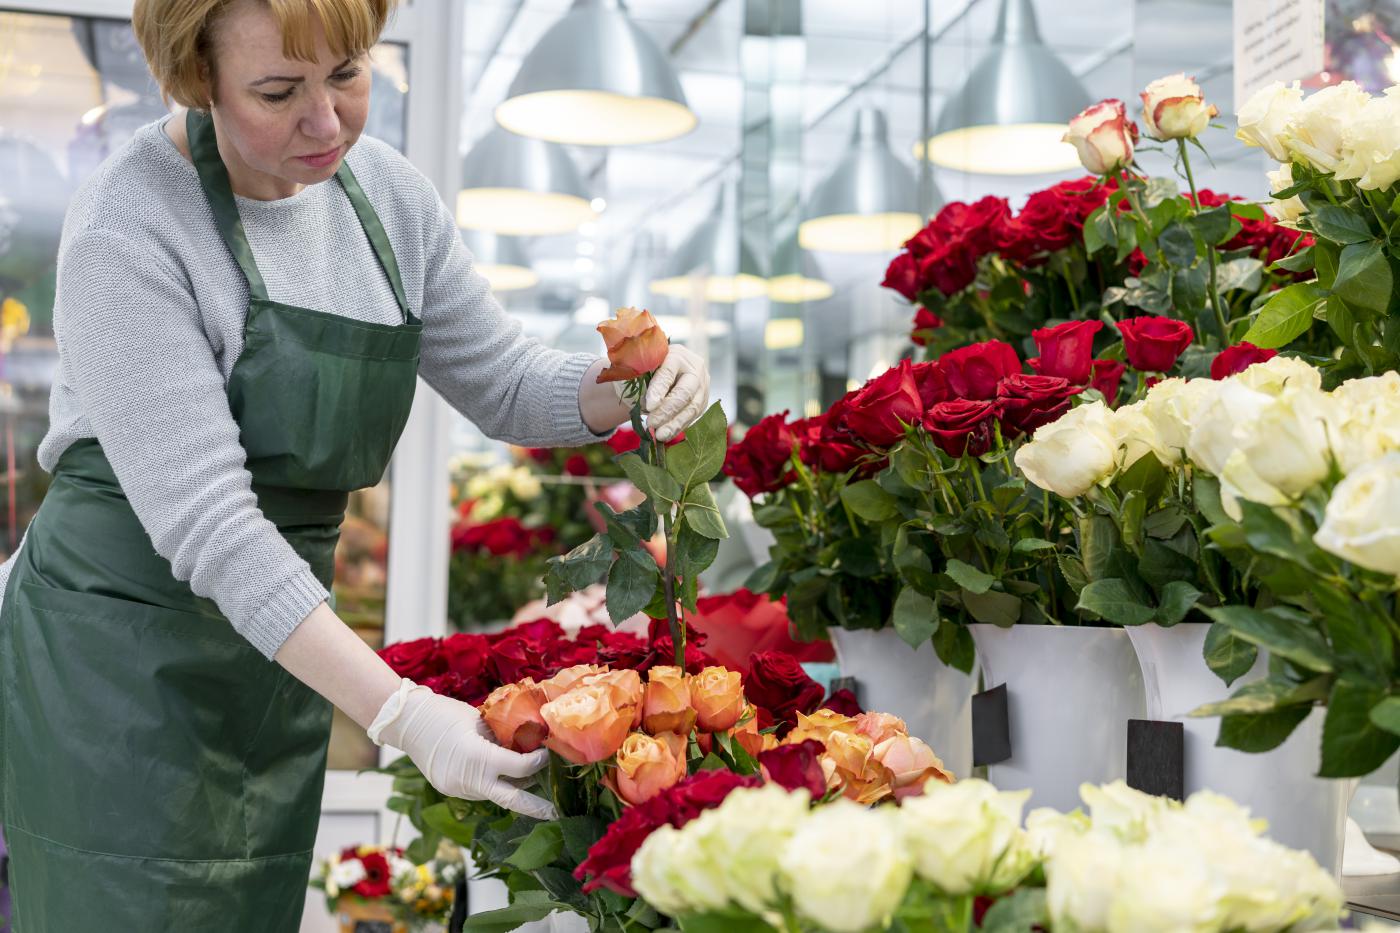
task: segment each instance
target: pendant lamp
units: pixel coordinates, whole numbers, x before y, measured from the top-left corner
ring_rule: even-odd
[[[832,172],[813,191],[805,207],[799,230],[800,245],[807,250],[834,252],[893,252],[922,227],[915,174],[890,150],[887,118],[879,108],[868,107],[858,111],[847,152]],[[935,188],[930,209],[935,209],[941,200]]]
[[[821,301],[834,294],[834,288],[824,277],[815,259],[800,246],[796,232],[781,242],[777,249],[773,266],[774,271],[796,269],[796,272],[788,271],[773,275],[768,284],[768,294],[771,301],[792,304]]]
[[[1041,39],[1032,0],[1002,0],[991,47],[967,77],[962,87],[945,103],[927,150],[930,161],[940,166],[966,172],[988,174],[1039,174],[1068,170],[1080,164],[1073,146],[1062,141],[1067,122],[1092,102],[1082,83]],[[922,159],[924,147],[916,143],[915,156]]]
[[[482,230],[460,230],[463,241],[474,257],[474,268],[488,280],[494,293],[527,289],[537,284],[540,278],[532,267],[522,244],[514,238]]]
[[[667,297],[688,298],[693,292],[695,275],[703,275],[704,296],[711,303],[729,303],[766,294],[767,288],[763,268],[754,252],[742,236],[738,213],[736,184],[730,182],[723,185],[714,208],[685,239],[666,263],[662,278],[652,282],[651,291]]]
[[[655,143],[680,137],[693,130],[699,121],[688,105],[676,73],[662,50],[628,15],[622,0],[575,0],[569,12],[544,34],[522,63],[504,101],[494,110],[498,124],[516,133],[558,143],[599,146]]]
[[[456,214],[458,227],[516,236],[526,236],[571,233],[584,223],[596,219],[587,186],[569,154],[557,144],[527,138],[496,127],[479,140],[463,160]]]

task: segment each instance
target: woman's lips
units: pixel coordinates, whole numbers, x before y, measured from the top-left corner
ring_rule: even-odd
[[[297,157],[303,162],[312,167],[321,168],[331,164],[337,159],[341,151],[341,147],[337,147],[322,154]]]

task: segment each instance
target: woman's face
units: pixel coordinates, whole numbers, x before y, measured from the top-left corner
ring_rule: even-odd
[[[362,132],[369,108],[370,78],[368,55],[360,54],[347,59],[329,49],[320,21],[313,16],[316,62],[306,63],[283,57],[281,31],[264,1],[239,0],[230,6],[213,30],[212,48],[215,64],[212,113],[223,157],[237,190],[250,197],[276,198],[294,194],[300,187],[327,180],[336,173],[341,160]]]

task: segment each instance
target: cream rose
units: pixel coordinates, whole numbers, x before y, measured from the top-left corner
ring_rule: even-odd
[[[1182,464],[1193,423],[1199,411],[1220,390],[1222,383],[1207,379],[1192,379],[1170,378],[1159,382],[1149,390],[1142,404],[1142,413],[1152,425],[1156,438],[1155,453],[1164,465],[1173,466]]]
[[[1138,134],[1137,126],[1127,118],[1125,106],[1121,100],[1107,99],[1091,106],[1072,119],[1063,140],[1074,146],[1084,167],[1092,173],[1100,175],[1114,174],[1132,163]]]
[[[1111,425],[1112,412],[1102,402],[1096,401],[1073,409],[1059,419],[1038,429],[1029,443],[1024,445],[1016,452],[1015,463],[1031,482],[1042,489],[1070,498],[1082,495],[1113,471],[1119,446]]]
[[[1307,98],[1289,123],[1289,137],[1285,143],[1292,160],[1302,159],[1319,171],[1335,172],[1341,167],[1345,154],[1346,133],[1359,119],[1371,96],[1353,81],[1344,81],[1315,92]]]
[[[1242,433],[1248,426],[1272,401],[1273,397],[1232,380],[1226,380],[1208,402],[1201,406],[1192,422],[1186,449],[1189,460],[1214,476],[1220,476],[1231,454],[1239,447]]]
[[[1277,162],[1287,163],[1292,159],[1286,145],[1289,138],[1291,121],[1302,105],[1303,93],[1297,81],[1290,86],[1276,81],[1262,88],[1249,98],[1237,113],[1238,127],[1237,138],[1250,145],[1261,147]]]
[[[1270,212],[1275,219],[1284,223],[1295,223],[1307,210],[1300,197],[1296,196],[1281,200],[1275,198],[1268,206]],[[1285,190],[1294,184],[1292,162],[1281,163],[1278,169],[1266,173],[1272,194]]]
[[[1022,810],[1030,791],[1000,792],[983,780],[967,779],[954,784],[928,784],[923,796],[904,800],[900,810],[900,826],[918,875],[947,895],[999,894],[1017,885],[1033,866],[1036,858],[1024,830],[1020,828]]]
[[[1400,453],[1390,453],[1355,470],[1336,486],[1326,507],[1323,524],[1314,536],[1315,543],[1326,551],[1366,568],[1387,574],[1400,574]]]
[[[1204,102],[1202,90],[1195,80],[1181,72],[1152,81],[1141,94],[1143,106],[1143,121],[1148,135],[1159,140],[1197,137],[1208,125],[1210,120],[1218,114],[1218,108]]]
[[[1111,431],[1116,441],[1115,468],[1119,473],[1129,468],[1145,455],[1156,455],[1161,443],[1154,424],[1145,414],[1143,401],[1139,401],[1113,411],[1109,422]]]
[[[795,831],[780,856],[781,886],[788,892],[798,913],[820,928],[835,933],[859,933],[885,925],[904,897],[914,872],[910,856],[901,843],[898,821],[901,810],[892,807],[868,808],[840,798],[812,812],[804,824]]]
[[[1229,381],[1272,396],[1278,396],[1290,391],[1318,391],[1321,387],[1321,372],[1313,366],[1297,358],[1277,356],[1266,361],[1253,364],[1242,372],[1230,377]]]
[[[1340,180],[1355,180],[1359,188],[1370,190],[1385,189],[1400,179],[1400,88],[1392,87],[1382,96],[1368,100],[1352,123],[1344,131],[1341,163],[1334,176]]]

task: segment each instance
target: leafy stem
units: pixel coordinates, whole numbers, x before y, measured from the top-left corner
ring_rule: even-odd
[[[1209,277],[1209,300],[1221,335],[1222,347],[1228,346],[1230,342],[1228,327],[1225,316],[1221,310],[1217,280],[1217,266],[1215,244],[1207,242],[1205,246]],[[1178,137],[1177,142],[1180,158],[1192,197],[1192,210],[1194,216],[1200,216],[1201,206],[1185,140]]]

